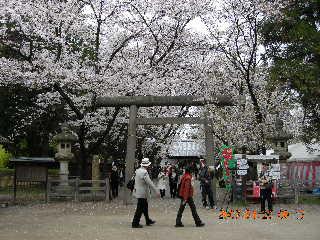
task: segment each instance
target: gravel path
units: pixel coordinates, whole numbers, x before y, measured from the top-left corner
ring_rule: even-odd
[[[125,206],[121,203],[89,202],[62,202],[46,204],[37,204],[21,206],[10,206],[6,208],[0,208],[0,240],[83,240],[128,240],[136,239],[140,240],[175,239],[179,240],[198,239],[258,240],[267,240],[271,239],[282,240],[299,240],[320,240],[320,206],[312,205],[299,206],[293,205],[283,205],[275,204],[274,208],[276,212],[281,208],[289,210],[293,213],[285,220],[279,219],[275,213],[271,219],[265,220],[261,219],[262,215],[256,220],[251,219],[247,220],[243,219],[238,220],[232,219],[219,219],[219,210],[209,210],[202,208],[197,185],[195,200],[199,215],[206,226],[202,228],[195,228],[189,207],[185,209],[183,218],[184,228],[174,228],[175,219],[179,204],[179,199],[149,199],[149,209],[150,217],[158,222],[152,227],[145,226],[141,229],[131,229],[131,223],[135,209],[135,205]],[[298,215],[294,213],[298,206],[306,212],[303,220],[296,219]],[[250,210],[259,209],[259,205],[249,205]],[[224,195],[220,190],[217,197],[222,200]],[[143,217],[140,224],[146,225]],[[223,202],[218,202],[220,208]]]
[[[204,228],[195,228],[189,208],[186,208],[183,220],[185,227],[178,229],[174,228],[176,212],[179,204],[179,200],[167,199],[151,199],[149,203],[150,212],[150,216],[158,222],[152,227],[145,226],[141,229],[133,229],[130,227],[135,208],[135,205],[123,206],[122,204],[98,202],[94,203],[61,203],[42,204],[22,206],[13,206],[6,208],[0,208],[0,239],[7,240],[15,239],[38,240],[51,239],[68,240],[75,239],[80,240],[84,239],[88,240],[105,239],[121,240],[126,239],[198,239],[260,239],[315,239],[320,240],[320,231],[319,216],[320,210],[319,206],[301,206],[305,211],[305,216],[303,220],[296,219],[296,215],[290,215],[288,220],[281,220],[274,215],[271,220],[254,219],[246,220],[243,219],[239,220],[232,219],[226,220],[219,220],[219,210],[207,210],[202,208],[198,208],[199,215],[206,224]],[[282,205],[275,208],[283,207],[289,210],[295,210],[295,206]],[[254,210],[260,206],[253,205],[249,207]],[[143,218],[141,224],[145,224]]]

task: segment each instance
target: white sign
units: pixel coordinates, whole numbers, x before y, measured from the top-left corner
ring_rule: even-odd
[[[242,170],[248,169],[249,167],[248,162],[247,164],[247,159],[237,159],[237,169]]]
[[[280,171],[280,164],[271,164],[271,167],[270,171],[276,171],[276,172]]]
[[[241,170],[237,170],[237,175],[238,175],[242,176],[247,174],[247,170],[239,169]]]
[[[280,178],[280,164],[271,164],[270,172],[269,174],[272,179],[274,179],[279,180]]]
[[[270,176],[272,179],[279,180],[280,178],[280,172],[270,172]]]

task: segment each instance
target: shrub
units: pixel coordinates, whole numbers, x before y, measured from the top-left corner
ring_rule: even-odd
[[[4,146],[0,145],[0,168],[4,168],[8,166],[9,160],[12,156],[11,153],[7,152],[3,147]]]

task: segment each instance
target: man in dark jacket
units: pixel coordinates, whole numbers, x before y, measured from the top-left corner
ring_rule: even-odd
[[[175,198],[177,194],[178,175],[178,173],[176,171],[175,167],[173,167],[169,174],[169,182],[170,192],[171,198]]]
[[[197,227],[201,227],[205,225],[201,220],[197,213],[195,203],[194,205],[193,196],[193,188],[191,183],[192,179],[191,170],[188,166],[185,170],[185,174],[182,176],[181,181],[181,185],[179,193],[178,193],[181,198],[180,208],[179,208],[176,219],[176,223],[175,227],[184,227],[184,226],[181,221],[183,212],[187,203],[188,203],[192,213],[195,223]]]
[[[267,199],[269,213],[270,212],[272,211],[272,187],[273,185],[272,180],[269,175],[268,166],[267,164],[262,164],[262,170],[259,176],[260,188],[261,207],[261,213],[264,213],[265,211],[265,202]]]
[[[118,170],[116,166],[113,166],[112,169],[111,173],[110,182],[112,194],[112,198],[114,198],[118,197],[118,193],[119,181],[120,180]]]
[[[212,177],[213,179],[211,172],[210,172],[208,167],[203,160],[201,163],[201,166],[202,164],[199,176],[201,190],[202,192],[202,199],[203,205],[204,207],[208,207],[207,202],[207,197],[208,195],[209,205],[210,203],[210,208],[213,209],[215,208],[214,199],[213,201],[212,182]]]

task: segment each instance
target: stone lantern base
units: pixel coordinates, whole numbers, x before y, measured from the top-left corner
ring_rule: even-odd
[[[65,154],[67,153],[61,154],[62,153],[57,153],[55,156],[56,160],[59,161],[60,165],[60,169],[59,176],[60,182],[58,186],[56,187],[56,191],[62,194],[68,194],[72,192],[72,186],[69,185],[69,180],[68,178],[69,174],[68,165],[69,161],[73,158],[73,154],[71,153]]]

